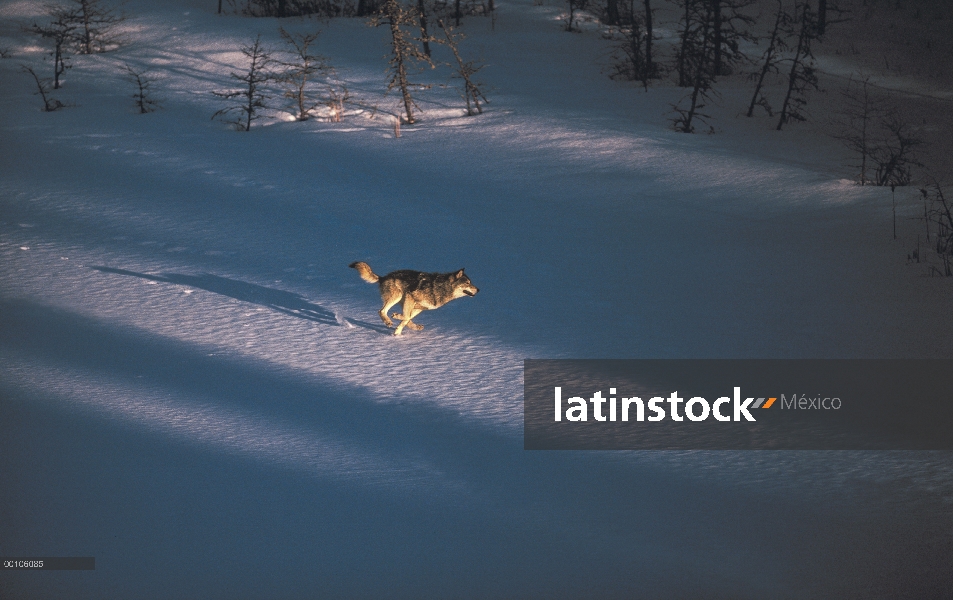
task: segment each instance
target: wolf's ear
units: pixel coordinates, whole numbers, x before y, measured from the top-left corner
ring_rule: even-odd
[[[458,279],[464,276],[464,270],[463,268],[454,274],[454,278],[457,279]]]

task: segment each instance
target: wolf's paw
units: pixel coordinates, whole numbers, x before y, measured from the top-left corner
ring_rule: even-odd
[[[402,313],[391,313],[391,318],[403,321],[404,319]]]
[[[419,331],[424,329],[424,326],[411,322],[406,323],[406,327],[410,329]]]
[[[385,316],[382,316],[382,320],[387,327],[389,328],[393,328],[394,326],[393,322]]]

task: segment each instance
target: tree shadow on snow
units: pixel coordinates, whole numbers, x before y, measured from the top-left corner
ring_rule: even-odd
[[[145,580],[189,595],[197,580],[191,573],[170,581],[166,572],[136,568],[136,562],[176,556],[174,564],[193,564],[210,555],[227,557],[208,586],[227,580],[251,588],[264,568],[273,574],[279,596],[304,596],[318,584],[332,596],[381,597],[398,588],[408,597],[451,596],[464,584],[490,597],[516,596],[587,597],[593,584],[580,571],[603,577],[599,597],[631,598],[635,589],[650,597],[760,597],[759,589],[803,586],[812,597],[844,596],[843,590],[869,584],[871,570],[886,571],[919,597],[937,597],[936,590],[949,589],[948,518],[925,504],[901,519],[892,511],[888,522],[856,502],[835,502],[820,509],[807,496],[737,487],[730,474],[701,479],[666,462],[611,460],[608,453],[525,452],[518,434],[474,424],[455,410],[408,392],[386,403],[360,382],[277,369],[253,359],[208,354],[203,347],[27,301],[0,299],[0,355],[58,373],[66,365],[62,381],[105,382],[121,401],[98,403],[97,387],[64,387],[55,380],[0,378],[0,405],[11,418],[0,419],[0,441],[7,441],[0,475],[14,474],[19,487],[16,514],[31,520],[41,502],[81,497],[52,512],[42,528],[81,548],[99,543],[112,562],[110,584],[133,589]],[[175,412],[123,402],[141,389],[170,394]],[[308,452],[341,447],[355,461],[312,470]],[[104,421],[65,409],[75,400],[103,407]],[[778,558],[757,580],[744,568],[765,555]],[[202,437],[206,428],[238,422],[224,437]],[[31,527],[14,530],[13,543],[26,543],[38,535]],[[157,419],[177,424],[178,436],[154,425]],[[421,465],[407,475],[389,470],[392,465]],[[303,453],[288,444],[301,436],[309,442]],[[97,523],[103,538],[73,523]],[[233,453],[234,440],[245,441],[241,453]],[[823,574],[804,583],[803,571]],[[50,481],[56,481],[57,496],[50,500]],[[117,429],[112,417],[134,426]],[[253,561],[261,568],[251,571],[240,567]],[[736,454],[714,454],[730,462]],[[816,534],[828,530],[853,535]]]
[[[182,285],[204,290],[273,309],[281,313],[327,325],[338,326],[342,325],[333,312],[317,304],[310,302],[299,294],[205,273],[200,275],[192,275],[175,273],[149,274],[102,266],[93,266],[92,269],[102,272],[137,277],[152,281]],[[381,332],[387,332],[387,328],[348,318],[347,322],[353,325]]]

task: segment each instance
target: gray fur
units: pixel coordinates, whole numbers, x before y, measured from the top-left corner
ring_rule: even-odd
[[[414,330],[421,330],[424,326],[411,322],[421,311],[435,309],[457,298],[474,295],[479,291],[465,274],[463,269],[453,273],[427,273],[410,270],[398,270],[381,277],[375,274],[367,263],[360,261],[348,265],[358,271],[362,279],[369,283],[378,283],[384,307],[378,312],[387,327],[393,327],[393,322],[387,314],[388,310],[399,302],[403,302],[402,313],[395,313],[390,316],[401,321],[393,335],[401,335],[403,328],[408,327]]]

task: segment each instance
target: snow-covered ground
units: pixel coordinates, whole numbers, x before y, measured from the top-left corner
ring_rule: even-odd
[[[900,240],[892,240],[890,190],[851,185],[845,150],[815,123],[776,133],[768,119],[740,117],[748,88],[724,88],[714,135],[675,134],[665,120],[684,91],[661,83],[647,92],[606,78],[607,45],[590,24],[582,35],[561,31],[559,5],[500,1],[497,20],[469,18],[461,51],[488,64],[480,75],[491,101],[487,113],[468,119],[446,70],[419,75],[436,86],[420,94],[421,121],[394,138],[395,95],[385,96],[385,33],[356,19],[282,22],[295,31],[323,30],[318,44],[358,102],[341,123],[295,122],[276,111],[242,134],[209,117],[224,104],[209,92],[224,89],[255,34],[278,49],[278,21],[214,15],[215,2],[128,1],[127,45],[108,54],[76,57],[58,97],[72,106],[44,114],[20,62],[44,68],[42,46],[18,28],[43,14],[43,1],[0,1],[0,45],[14,55],[0,61],[0,479],[0,556],[96,556],[95,572],[0,573],[2,598],[602,597],[689,598],[948,598],[953,585],[953,468],[950,453],[774,452],[526,452],[522,450],[522,359],[542,357],[953,357],[952,283],[905,262],[920,228],[916,190],[900,189]],[[377,319],[378,293],[346,265],[364,259],[380,274],[400,268],[447,272],[464,266],[480,292],[417,318],[427,329],[394,339]],[[158,75],[159,112],[137,115],[120,67],[128,63]],[[927,90],[940,103],[947,87],[932,79]]]

